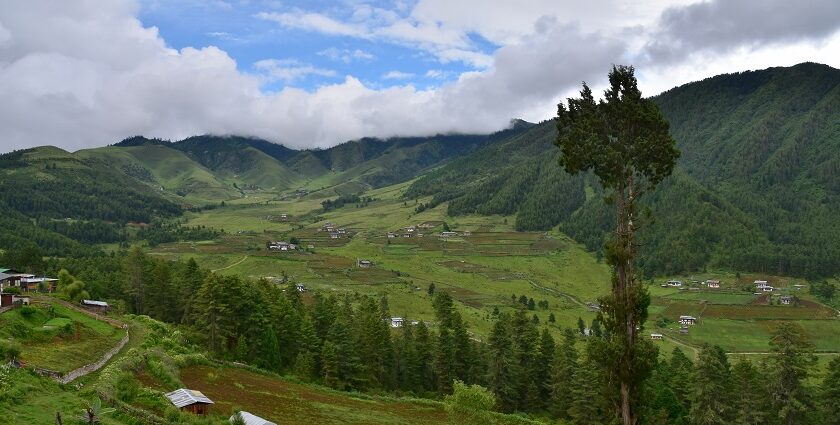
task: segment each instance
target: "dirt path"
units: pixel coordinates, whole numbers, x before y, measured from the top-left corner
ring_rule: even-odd
[[[250,257],[247,255],[243,257],[243,258],[236,262],[232,264],[222,268],[211,270],[211,272],[216,272],[226,270],[236,266],[242,263],[248,259]]]

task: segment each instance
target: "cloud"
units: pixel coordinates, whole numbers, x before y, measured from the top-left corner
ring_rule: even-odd
[[[416,75],[412,73],[401,72],[401,71],[394,70],[386,73],[382,75],[381,79],[392,80],[399,80],[412,78]]]
[[[286,28],[294,28],[303,30],[314,31],[326,34],[335,35],[359,37],[364,37],[367,33],[367,29],[361,26],[356,26],[341,22],[319,13],[309,13],[298,10],[297,11],[281,13],[277,12],[260,12],[255,16],[259,18],[275,22]]]
[[[644,63],[637,68],[645,94],[719,73],[814,60],[840,67],[840,37],[836,34],[834,9],[825,1],[819,13],[780,9],[795,22],[775,21],[759,0],[745,0],[772,21],[749,29],[747,14],[722,3],[708,2],[674,7],[660,15],[663,6],[653,0],[639,2],[655,12],[629,13],[616,2],[592,1],[578,9],[553,6],[540,10],[537,0],[513,7],[500,4],[495,16],[488,7],[474,9],[474,16],[455,16],[453,11],[428,8],[439,0],[422,0],[411,7],[390,12],[362,5],[341,20],[304,11],[266,12],[264,19],[377,42],[403,43],[432,52],[440,61],[472,61],[481,67],[458,75],[446,67],[434,65],[423,75],[440,79],[439,85],[419,89],[408,80],[386,87],[364,85],[357,75],[338,77],[335,71],[293,59],[266,59],[245,70],[228,53],[216,47],[172,49],[155,27],[144,27],[137,17],[137,4],[130,0],[80,0],[73,2],[21,2],[0,9],[0,151],[49,144],[73,150],[112,143],[134,134],[176,139],[204,133],[252,135],[295,147],[326,147],[358,137],[488,132],[504,128],[514,116],[537,121],[553,116],[558,99],[575,91],[583,79],[597,88],[612,63]],[[352,46],[324,49],[320,56],[347,63],[374,59],[369,53]],[[294,82],[315,76],[334,78],[310,91],[287,86],[266,93],[267,82]],[[594,21],[583,20],[589,9],[614,5]],[[499,46],[490,54],[478,47],[482,38]],[[705,24],[730,35],[722,38],[703,29]],[[461,2],[449,2],[457,12]],[[803,23],[814,18],[811,28]]]
[[[260,76],[267,82],[281,81],[288,84],[294,82],[312,75],[326,77],[333,77],[337,75],[335,71],[316,67],[306,64],[294,59],[267,59],[255,62],[254,67]]]
[[[369,61],[375,59],[374,55],[366,51],[359,49],[340,49],[333,47],[317,52],[318,55],[326,57],[334,61],[339,61],[348,64],[355,61]]]
[[[710,52],[721,54],[743,47],[763,47],[769,44],[790,43],[805,40],[821,40],[840,30],[840,2],[833,0],[815,0],[802,3],[785,0],[765,0],[741,1],[711,0],[680,7],[672,7],[665,10],[657,22],[657,29],[645,49],[650,61],[656,63],[679,61],[687,56]]]

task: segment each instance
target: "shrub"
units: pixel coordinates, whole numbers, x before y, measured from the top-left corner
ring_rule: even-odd
[[[0,356],[4,361],[8,361],[19,357],[22,350],[20,344],[14,341],[10,340],[0,340]]]
[[[135,400],[139,391],[139,385],[136,379],[129,372],[124,372],[119,375],[115,384],[115,396],[120,400],[129,403]]]
[[[490,412],[495,404],[495,397],[493,393],[484,387],[477,385],[468,385],[457,379],[453,384],[453,395],[448,395],[444,398],[445,408],[449,415],[451,423],[479,423],[486,422],[490,416]]]

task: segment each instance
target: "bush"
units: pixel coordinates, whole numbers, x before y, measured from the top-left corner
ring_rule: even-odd
[[[457,379],[453,384],[453,395],[448,395],[444,398],[445,408],[449,415],[451,423],[479,423],[486,422],[490,416],[491,410],[495,404],[495,397],[493,393],[484,387],[477,385],[468,385]]]
[[[27,305],[23,305],[19,310],[20,313],[24,318],[29,319],[37,312],[37,308]]]
[[[136,379],[129,372],[124,372],[118,376],[115,386],[115,396],[120,400],[129,403],[134,401],[139,391],[139,385]]]
[[[5,361],[8,361],[19,357],[22,350],[20,344],[14,341],[10,340],[0,340],[0,358]]]
[[[9,294],[20,295],[21,293],[21,289],[18,287],[8,287],[3,290],[3,292]]]

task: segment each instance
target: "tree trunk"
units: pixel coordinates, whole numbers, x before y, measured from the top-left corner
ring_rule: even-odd
[[[617,281],[614,290],[615,301],[620,307],[618,320],[620,320],[625,332],[624,345],[619,363],[619,369],[622,425],[635,425],[636,419],[631,402],[632,390],[631,378],[636,335],[636,322],[634,314],[632,283],[633,279],[633,220],[635,197],[632,175],[625,182],[617,188],[618,216],[616,234],[618,245],[622,251],[621,256],[616,264]]]

